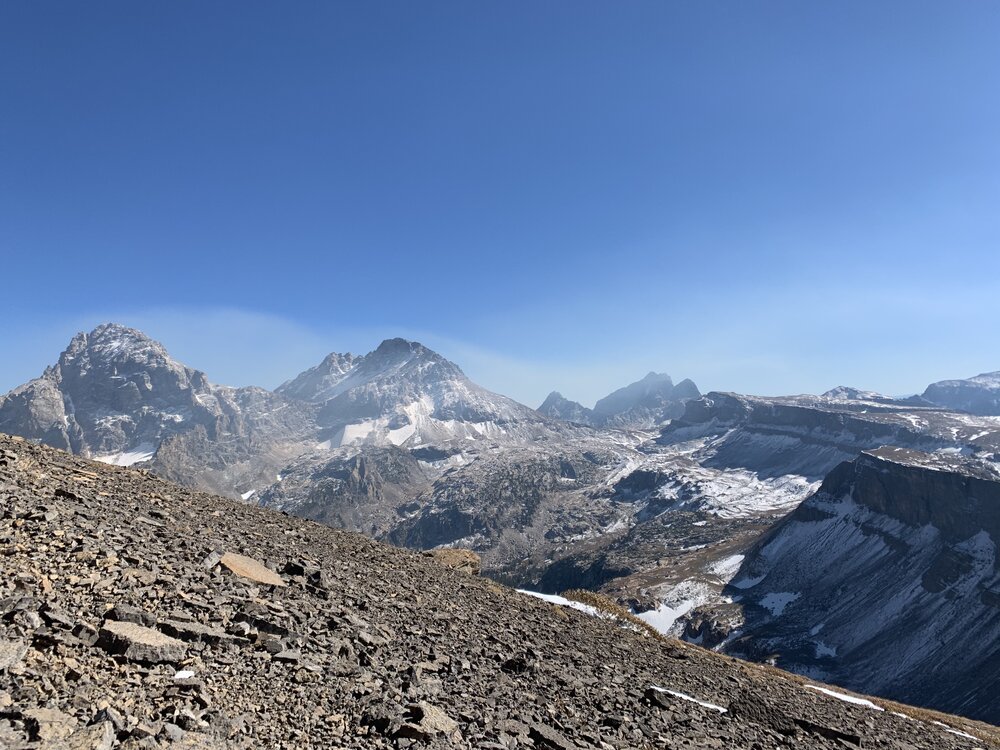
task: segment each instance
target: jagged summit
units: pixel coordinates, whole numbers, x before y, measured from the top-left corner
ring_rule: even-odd
[[[90,332],[76,334],[53,366],[48,367],[42,375],[8,394],[0,403],[0,429],[88,455],[108,455],[129,452],[129,459],[149,458],[169,426],[181,423],[190,417],[194,394],[209,387],[203,374],[183,366],[170,358],[163,346],[137,330],[113,323],[105,323]]]
[[[285,382],[277,388],[276,392],[291,398],[312,402],[324,400],[332,395],[334,389],[355,366],[361,358],[352,354],[330,353],[317,365],[301,373],[293,379]]]
[[[420,343],[400,338],[384,340],[374,351],[363,356],[333,355],[278,389],[279,394],[308,401],[318,406],[317,417],[323,431],[320,447],[330,448],[359,444],[421,445],[425,443],[488,437],[498,439],[523,438],[544,423],[537,412],[507,397],[491,392],[472,382],[456,364]]]
[[[536,410],[545,416],[566,421],[589,425],[594,424],[594,415],[592,410],[588,409],[579,403],[565,398],[560,392],[552,391]]]
[[[680,415],[683,411],[683,401],[701,396],[692,380],[686,379],[675,385],[671,377],[664,373],[650,372],[640,380],[613,392],[596,403],[593,410],[596,418],[611,426],[632,426],[651,427],[666,420]]]
[[[686,401],[700,397],[700,392],[692,380],[686,378],[675,385],[669,375],[651,371],[640,380],[613,392],[596,403],[592,410],[574,401],[565,398],[557,391],[553,391],[538,408],[539,413],[552,418],[597,427],[628,428],[652,428],[683,413],[683,405]]]
[[[311,419],[298,408],[284,409],[284,400],[261,388],[232,388],[211,384],[205,374],[172,359],[163,345],[136,329],[115,323],[104,323],[93,330],[76,334],[53,366],[48,366],[42,375],[0,398],[0,431],[19,435],[106,462],[130,465],[155,459],[164,443],[170,443],[169,464],[159,466],[165,475],[194,482],[196,476],[211,487],[231,492],[231,483],[245,471],[254,474],[257,468],[229,466],[219,471],[223,484],[204,475],[207,465],[244,461],[257,453],[269,453],[271,446],[303,431]]]

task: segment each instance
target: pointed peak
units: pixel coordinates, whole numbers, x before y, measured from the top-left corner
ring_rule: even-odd
[[[538,408],[540,410],[544,409],[548,407],[564,403],[568,401],[559,391],[551,391]]]
[[[417,353],[428,352],[431,351],[418,342],[398,337],[383,340],[373,353],[391,354],[406,353]]]
[[[100,324],[88,333],[81,332],[75,335],[67,348],[61,355],[60,364],[65,365],[83,355],[89,360],[102,361],[119,361],[136,359],[149,360],[150,357],[161,360],[170,360],[164,347],[141,331],[118,323],[109,322]]]
[[[379,366],[389,364],[400,364],[410,361],[424,361],[444,363],[448,363],[457,369],[457,366],[450,362],[444,357],[418,342],[397,337],[382,341],[377,348],[364,358],[369,366]]]

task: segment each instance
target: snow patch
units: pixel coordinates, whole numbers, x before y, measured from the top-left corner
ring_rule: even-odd
[[[802,594],[793,592],[773,592],[766,595],[760,599],[759,604],[770,611],[772,615],[776,617],[781,616],[785,608],[792,602],[800,598]]]
[[[661,633],[668,634],[677,627],[678,620],[695,608],[711,600],[713,595],[709,587],[702,583],[695,581],[684,581],[671,589],[662,596],[661,602],[656,609],[638,613],[637,616],[649,624]]]
[[[108,464],[120,466],[130,466],[134,464],[152,459],[157,447],[149,443],[142,443],[130,449],[119,453],[93,456],[93,460]]]
[[[815,654],[817,659],[827,657],[835,657],[837,654],[837,647],[829,646],[819,640],[814,643],[815,649]]]
[[[740,554],[736,554],[717,561],[711,565],[706,569],[708,573],[726,581],[730,580],[738,571],[744,560],[744,555]]]

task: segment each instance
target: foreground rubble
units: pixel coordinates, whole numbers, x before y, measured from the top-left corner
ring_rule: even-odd
[[[591,748],[985,748],[975,736],[986,728],[959,720],[940,726],[821,693],[783,675],[686,645],[664,641],[611,618],[599,618],[528,597],[473,575],[472,560],[413,554],[314,523],[175,487],[139,471],[101,465],[0,435],[0,748],[44,747],[94,750],[117,747],[286,748]]]

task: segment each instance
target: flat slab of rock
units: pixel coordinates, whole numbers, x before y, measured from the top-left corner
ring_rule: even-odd
[[[100,631],[98,644],[111,653],[123,655],[131,661],[150,663],[175,662],[183,659],[187,652],[187,645],[156,630],[133,623],[118,621],[106,621]]]
[[[434,559],[441,564],[472,575],[480,575],[481,559],[479,555],[469,550],[461,548],[442,548],[425,551],[423,554]]]
[[[36,708],[24,712],[24,717],[31,730],[32,737],[44,743],[49,743],[60,740],[64,740],[72,734],[76,728],[78,722],[73,717],[57,709],[43,708]]]
[[[22,661],[26,654],[27,650],[27,645],[23,642],[0,639],[0,671],[6,670]]]
[[[252,558],[237,554],[227,552],[220,558],[219,562],[234,574],[262,584],[277,586],[286,586],[284,580],[276,573]]]
[[[66,743],[67,750],[111,750],[115,739],[115,733],[111,721],[103,721],[84,728],[73,733],[68,739]]]

